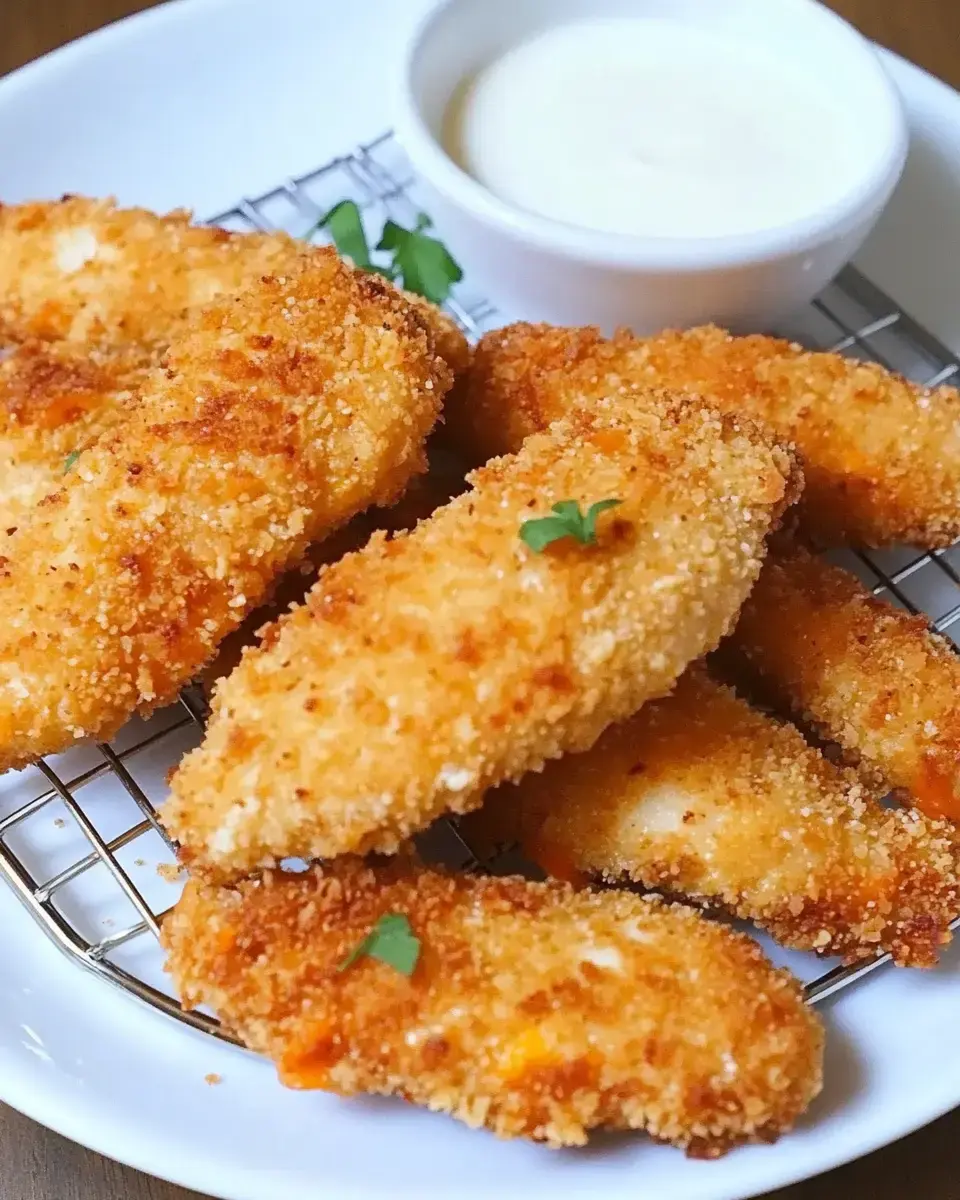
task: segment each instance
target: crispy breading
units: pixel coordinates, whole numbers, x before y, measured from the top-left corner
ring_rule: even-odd
[[[506,1137],[528,1137],[556,1146],[583,1144],[592,1128],[639,1129],[702,1157],[716,1157],[742,1141],[771,1141],[790,1127],[821,1088],[823,1031],[790,975],[772,968],[753,941],[682,908],[622,893],[576,893],[564,884],[446,875],[397,863],[375,869],[349,859],[302,875],[272,874],[222,889],[191,884],[163,927],[169,970],[187,1006],[206,1004],[250,1047],[275,1059],[282,1081],[291,1087],[395,1095]],[[420,958],[410,978],[367,956],[343,971],[337,968],[384,914],[404,913],[420,943]]]
[[[310,858],[373,850],[389,852],[444,811],[474,808],[488,787],[520,775],[567,751],[589,748],[606,726],[669,690],[685,666],[724,636],[759,571],[767,534],[798,485],[792,458],[749,424],[719,415],[690,399],[662,395],[612,400],[528,440],[520,454],[494,461],[472,476],[473,487],[409,533],[388,541],[380,535],[324,572],[304,606],[281,620],[220,688],[204,744],[184,759],[163,819],[190,865],[211,873],[238,873],[294,855]],[[613,496],[623,503],[601,518],[595,546],[564,539],[538,555],[519,536],[523,520],[549,514],[552,503],[573,498],[583,506]]]
[[[473,350],[461,329],[450,315],[425,298],[408,290],[401,290],[402,294],[421,314],[433,333],[437,352],[450,368],[455,378],[465,375],[472,363]]]
[[[16,526],[41,498],[59,487],[67,457],[124,419],[126,408],[173,337],[184,329],[190,309],[224,291],[233,291],[269,272],[291,269],[304,257],[305,248],[284,235],[242,235],[192,226],[186,212],[160,217],[141,209],[117,209],[112,202],[73,197],[56,202],[0,207],[0,333],[7,345],[0,360],[0,441],[4,470],[0,501],[0,531]]]
[[[162,351],[183,328],[193,309],[253,283],[266,274],[277,275],[294,270],[318,248],[282,232],[242,233],[194,224],[191,212],[182,209],[161,216],[142,208],[118,208],[113,200],[68,195],[60,200],[0,206],[0,334],[9,341],[65,339],[85,346],[154,347]],[[468,365],[471,352],[461,331],[449,316],[420,296],[403,293],[433,331],[437,352],[457,372]]]
[[[127,407],[145,380],[153,355],[138,348],[102,350],[63,343],[46,343],[34,339],[10,348],[0,359],[0,461],[3,465],[0,481],[0,534],[15,528],[42,498],[58,488],[73,455],[91,440],[125,418]]]
[[[361,548],[375,532],[393,533],[413,528],[466,487],[463,475],[448,463],[431,464],[429,473],[414,478],[396,503],[388,508],[374,507],[360,514],[330,536],[308,547],[303,562],[277,580],[264,604],[249,614],[240,626],[221,643],[216,656],[203,672],[201,682],[207,694],[236,667],[245,649],[256,644],[259,635],[293,606],[302,603],[315,583],[322,568]]]
[[[519,324],[485,335],[476,350],[471,371],[451,396],[446,413],[448,435],[475,461],[514,449],[524,438],[570,410],[625,384],[645,383],[700,393],[724,409],[767,422],[780,436],[795,443],[803,457],[806,482],[798,513],[807,531],[824,544],[856,543],[875,546],[899,543],[944,547],[960,536],[960,393],[949,387],[924,389],[878,367],[830,353],[809,353],[794,344],[764,336],[734,337],[713,326],[639,339],[624,330],[608,341],[595,329],[569,329]]]
[[[242,234],[192,224],[190,212],[180,210],[161,217],[144,209],[118,209],[113,201],[72,196],[56,202],[39,202],[0,207],[0,329],[10,340],[65,339],[86,346],[128,346],[132,343],[163,348],[182,330],[191,310],[226,292],[233,292],[265,275],[292,271],[311,249],[284,234]]]
[[[167,703],[210,657],[216,646],[257,605],[278,573],[302,560],[307,545],[372,503],[389,504],[424,465],[423,446],[451,377],[420,317],[387,283],[346,267],[332,251],[314,251],[295,274],[260,281],[248,290],[207,305],[170,349],[167,366],[151,376],[128,422],[84,451],[57,492],[46,498],[5,544],[0,583],[0,767],[17,765],[88,735],[109,736],[131,713]]]
[[[687,671],[670,697],[646,706],[630,720],[607,730],[590,752],[549,764],[544,772],[493,792],[476,818],[484,839],[519,840],[525,853],[550,874],[575,881],[586,876],[632,881],[754,921],[787,947],[842,956],[851,961],[890,951],[901,965],[933,966],[960,906],[956,840],[952,828],[912,812],[885,810],[850,771],[833,766],[793,728],[757,711],[697,666]],[[474,829],[468,824],[464,836],[473,845]]]
[[[0,531],[15,525],[38,500],[59,486],[66,457],[124,418],[125,407],[172,339],[183,331],[192,311],[200,304],[254,283],[266,274],[283,275],[303,264],[316,250],[284,234],[241,234],[193,225],[186,211],[159,216],[141,209],[117,209],[113,202],[73,197],[62,201],[0,207],[0,334],[10,345],[0,353],[0,447],[4,469],[0,500]],[[469,347],[452,320],[423,298],[405,294],[433,331],[436,351],[457,371],[469,362]]]
[[[947,640],[931,631],[926,622],[876,598],[851,573],[825,562],[799,546],[781,545],[768,562],[729,643],[745,656],[771,698],[857,757],[868,779],[902,790],[927,815],[960,820],[960,658]]]

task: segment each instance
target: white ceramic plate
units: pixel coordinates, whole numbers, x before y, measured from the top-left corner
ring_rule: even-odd
[[[519,1197],[548,1191],[560,1200],[604,1194],[612,1200],[739,1200],[830,1168],[901,1136],[960,1103],[960,951],[952,951],[940,971],[925,976],[885,969],[834,1003],[828,1012],[827,1090],[799,1131],[772,1147],[743,1149],[716,1163],[697,1163],[638,1138],[602,1141],[585,1152],[555,1153],[524,1144],[508,1144],[399,1104],[285,1092],[268,1064],[170,1022],[82,973],[58,955],[8,893],[0,894],[0,1098],[65,1134],[130,1165],[228,1200],[360,1200]],[[186,204],[207,215],[315,165],[389,125],[384,78],[398,34],[426,0],[351,0],[180,0],[70,46],[0,83],[0,196],[9,201],[70,191],[106,194],[160,209]],[[869,274],[955,349],[960,348],[960,96],[893,57],[889,63],[908,103],[915,142],[906,180],[861,261]],[[0,784],[0,813],[28,780],[10,775]],[[62,833],[48,813],[35,836],[49,844]],[[218,1088],[203,1081],[210,1072],[223,1076]]]

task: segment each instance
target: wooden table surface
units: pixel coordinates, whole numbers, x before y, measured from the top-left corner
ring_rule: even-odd
[[[0,1105],[0,1200],[187,1200],[196,1194],[153,1180],[70,1143]],[[960,1109],[918,1133],[867,1158],[812,1181],[774,1193],[768,1200],[899,1200],[911,1194],[919,1200],[960,1200]],[[833,7],[873,37],[960,88],[960,0],[831,0]],[[151,6],[150,0],[0,0],[0,74],[70,39],[127,14]]]

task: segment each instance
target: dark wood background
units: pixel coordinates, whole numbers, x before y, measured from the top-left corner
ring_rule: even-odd
[[[74,1145],[0,1105],[0,1200],[189,1200],[193,1193],[152,1180]],[[960,1200],[960,1110],[899,1143],[819,1179],[778,1192],[768,1200],[862,1200]],[[960,88],[960,0],[827,0],[867,34]],[[151,0],[0,0],[0,75],[73,38],[127,14],[152,6]],[[269,5],[265,3],[265,19],[269,19]]]

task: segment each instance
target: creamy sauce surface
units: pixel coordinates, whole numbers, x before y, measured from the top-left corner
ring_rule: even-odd
[[[510,50],[462,85],[447,112],[442,136],[447,150],[463,169],[498,197],[530,212],[598,231],[659,237],[709,237],[760,231],[810,215],[841,198],[862,172],[863,156],[852,120],[816,78],[758,47],[685,23],[650,18],[611,18],[555,26]]]

